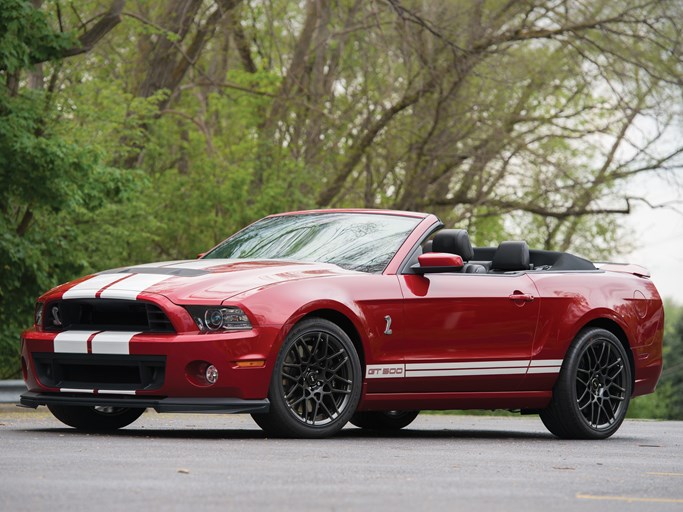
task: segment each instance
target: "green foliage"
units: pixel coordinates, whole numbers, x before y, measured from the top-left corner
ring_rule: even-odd
[[[24,87],[11,88],[0,82],[0,270],[0,360],[0,379],[18,374],[18,333],[31,324],[35,299],[45,291],[80,274],[91,272],[103,263],[116,263],[123,255],[118,244],[112,249],[111,239],[102,240],[102,232],[122,241],[127,236],[116,220],[127,204],[134,203],[146,181],[146,176],[110,167],[103,163],[101,148],[79,142],[88,138],[88,130],[74,128],[70,136],[64,126],[69,124],[60,105],[53,102],[52,92]],[[27,2],[3,0],[0,9],[0,68],[8,80],[34,62],[57,58],[62,50],[73,43],[72,34],[51,31],[43,12],[35,9]]]
[[[49,26],[47,18],[43,12],[33,8],[30,2],[23,0],[0,0],[0,69],[12,73],[30,66],[36,62],[41,62],[57,58],[65,49],[74,45],[75,39],[72,34],[53,31]]]
[[[658,387],[655,393],[635,398],[632,402],[629,409],[629,417],[636,418],[650,418],[683,420],[683,306],[670,302],[665,302],[664,353],[664,366]]]

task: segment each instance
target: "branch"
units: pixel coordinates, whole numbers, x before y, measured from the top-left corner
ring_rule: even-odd
[[[539,39],[551,39],[569,33],[575,34],[589,30],[601,28],[612,23],[624,22],[624,13],[620,13],[619,15],[608,18],[578,23],[560,27],[555,29],[518,30],[507,31],[481,42],[473,46],[472,50],[476,52],[481,51],[498,44]]]
[[[165,114],[170,114],[178,116],[183,118],[191,122],[200,129],[204,135],[206,140],[207,150],[210,155],[214,153],[214,149],[210,132],[208,128],[204,122],[196,119],[190,115],[180,111],[172,109],[164,109],[158,113],[162,115]]]
[[[620,214],[627,214],[631,213],[631,200],[636,198],[624,197],[626,204],[623,208],[600,208],[596,209],[584,208],[570,208],[563,210],[555,210],[550,208],[534,205],[522,200],[486,199],[485,206],[496,208],[496,216],[505,211],[523,211],[545,217],[551,217],[557,219],[563,219],[593,215]],[[455,206],[453,199],[449,200],[442,200],[431,203],[437,206]],[[459,204],[479,204],[480,200],[472,198],[472,199],[465,198],[464,200],[459,201]]]
[[[253,89],[233,83],[229,82],[199,82],[181,87],[184,89],[195,87],[202,87],[223,88],[232,89],[247,93],[256,95],[269,97],[274,98],[278,96],[276,94],[264,91],[258,90]]]
[[[117,25],[121,22],[121,14],[126,0],[112,0],[109,10],[101,16],[99,20],[92,28],[88,30],[79,37],[79,46],[67,49],[62,53],[63,57],[68,57],[86,53],[91,50],[95,45],[99,41]]]
[[[435,28],[434,28],[433,24],[417,14],[407,9],[401,5],[399,0],[386,0],[400,18],[405,22],[410,22],[423,28],[435,37],[440,40],[453,49],[461,53],[465,51],[464,49],[456,44],[446,37]]]
[[[344,183],[355,167],[359,162],[368,148],[374,141],[378,134],[390,123],[393,118],[401,112],[419,101],[422,97],[430,92],[435,86],[435,80],[431,79],[419,89],[411,94],[404,95],[402,99],[385,111],[378,120],[373,123],[365,132],[361,138],[356,140],[349,150],[349,154],[346,160],[332,182],[321,193],[318,198],[317,204],[320,206],[328,206],[332,201],[340,192]]]

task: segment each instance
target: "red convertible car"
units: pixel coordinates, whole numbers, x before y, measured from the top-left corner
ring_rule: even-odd
[[[197,259],[139,265],[102,272],[56,287],[37,300],[34,325],[21,336],[22,369],[28,388],[20,404],[34,408],[44,404],[63,423],[84,430],[109,430],[129,425],[149,407],[159,412],[204,412],[249,413],[268,435],[315,438],[333,435],[349,422],[365,429],[396,429],[408,425],[422,409],[507,409],[538,414],[551,432],[561,438],[607,438],[621,426],[631,397],[654,392],[662,367],[663,307],[646,269],[634,265],[596,264],[568,253],[529,249],[524,241],[507,241],[494,248],[473,248],[466,230],[448,229],[432,214],[367,210],[323,210],[273,215],[251,224]]]

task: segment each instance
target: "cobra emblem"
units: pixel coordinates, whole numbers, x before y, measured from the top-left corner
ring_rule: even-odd
[[[386,326],[384,332],[385,335],[391,335],[392,333],[391,325],[392,321],[391,317],[388,315],[387,314],[384,318],[386,322]]]

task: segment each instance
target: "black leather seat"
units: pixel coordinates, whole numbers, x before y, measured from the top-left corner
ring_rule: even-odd
[[[467,231],[462,229],[443,229],[434,236],[432,244],[432,251],[455,254],[461,256],[465,264],[461,271],[464,273],[486,273],[485,267],[481,265],[467,263],[475,255]]]
[[[496,273],[528,270],[531,268],[530,263],[530,255],[528,246],[525,241],[506,241],[500,243],[493,257],[491,265],[490,273]]]

